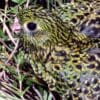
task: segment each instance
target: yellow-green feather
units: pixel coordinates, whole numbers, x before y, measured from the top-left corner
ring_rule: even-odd
[[[83,34],[80,34],[71,23],[65,22],[54,12],[50,12],[46,10],[37,8],[33,8],[35,9],[23,9],[19,12],[18,16],[21,24],[23,26],[25,22],[26,24],[30,22],[36,23],[39,27],[36,34],[32,36],[30,35],[25,35],[30,33],[27,33],[23,34],[21,39],[22,43],[25,43],[24,48],[28,48],[29,52],[28,57],[29,59],[35,74],[39,78],[46,82],[50,91],[55,91],[66,98],[67,98],[71,95],[74,99],[76,94],[77,96],[78,94],[77,98],[80,97],[84,98],[85,100],[89,98],[91,100],[92,97],[97,99],[99,97],[100,91],[95,92],[94,87],[100,85],[100,53],[98,52],[89,53],[89,49],[93,48],[97,43],[97,46],[99,41],[94,42],[97,39],[93,39]],[[94,86],[93,81],[96,77],[98,81]],[[90,84],[89,86],[85,86],[88,81]],[[85,89],[89,91],[86,95],[85,93]],[[82,92],[80,93],[77,92],[80,88]],[[93,97],[95,93],[96,95],[97,96]],[[75,85],[75,86],[72,85],[76,84]]]

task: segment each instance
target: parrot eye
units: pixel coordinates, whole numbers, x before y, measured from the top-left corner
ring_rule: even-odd
[[[27,25],[27,27],[30,31],[34,31],[37,27],[37,24],[33,22],[29,22]]]

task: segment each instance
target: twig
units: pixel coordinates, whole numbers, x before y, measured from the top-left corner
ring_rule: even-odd
[[[7,61],[5,62],[8,63],[14,55],[18,47],[19,41],[19,39],[18,39],[15,45],[14,49],[10,55]]]
[[[10,51],[11,51],[13,50],[9,48],[4,41],[0,38],[0,41],[4,46],[6,48]]]
[[[20,68],[19,69],[20,65],[21,64],[17,64],[17,69],[19,80],[19,91],[21,95],[21,99],[24,100],[25,100],[22,94],[22,81],[21,77]]]
[[[6,22],[6,18],[8,5],[8,0],[5,0],[5,4],[4,15],[3,22],[5,23]],[[3,26],[3,32],[5,32],[5,28]]]
[[[28,8],[30,1],[31,0],[27,0],[25,7],[26,8]]]
[[[33,90],[36,92],[39,98],[39,100],[43,100],[41,95],[38,90],[33,86],[35,85],[32,85]]]
[[[0,17],[0,19],[2,23],[4,28],[8,35],[10,39],[13,43],[15,46],[16,44],[14,38],[12,36],[10,31],[7,26],[4,22],[2,17]]]

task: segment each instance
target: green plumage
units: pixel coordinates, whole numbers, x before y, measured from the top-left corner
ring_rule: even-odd
[[[82,98],[85,100],[89,99],[90,100],[93,98],[96,100],[99,98],[100,90],[100,52],[94,52],[92,53],[88,50],[95,48],[95,47],[99,49],[97,45],[98,45],[99,39],[97,38],[92,38],[80,33],[76,28],[76,27],[69,22],[70,21],[66,21],[64,22],[63,20],[56,11],[57,10],[53,11],[45,10],[40,7],[35,7],[31,9],[23,9],[19,11],[18,17],[23,28],[24,32],[20,38],[23,44],[24,44],[25,50],[27,47],[29,51],[28,53],[28,57],[32,66],[33,69],[36,76],[46,82],[50,91],[55,91],[59,93],[62,97],[67,98],[70,96],[73,98]],[[97,80],[95,84],[94,80]],[[95,89],[99,87],[99,90]]]

